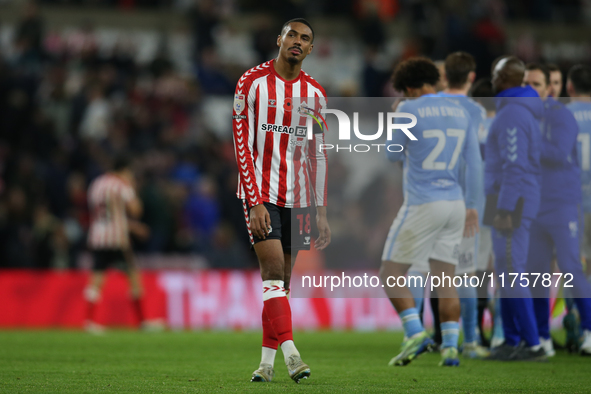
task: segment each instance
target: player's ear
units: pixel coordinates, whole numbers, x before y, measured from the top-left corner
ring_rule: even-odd
[[[278,35],[277,40],[277,46],[280,47],[281,47],[282,36],[280,35]]]
[[[308,51],[307,55],[311,54],[314,44],[311,44],[308,50]]]
[[[473,71],[470,71],[468,75],[468,81],[471,83],[473,83],[475,79],[476,75],[477,74]]]

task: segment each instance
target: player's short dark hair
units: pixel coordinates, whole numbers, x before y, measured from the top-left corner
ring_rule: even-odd
[[[549,71],[549,72],[553,72],[557,71],[561,72],[561,70],[557,65],[553,63],[548,63],[550,64],[546,64],[546,66]]]
[[[131,167],[131,161],[128,155],[124,155],[122,154],[116,156],[113,161],[113,170],[117,172]]]
[[[474,98],[488,111],[494,111],[496,107],[495,106],[495,101],[491,98],[495,96],[491,80],[490,78],[481,78],[474,83],[470,91],[470,96]]]
[[[281,29],[281,33],[282,35],[284,30],[289,24],[294,23],[301,23],[309,27],[312,33],[312,43],[314,40],[315,35],[314,30],[311,25],[306,19],[302,18],[294,18],[284,23],[284,24]]]
[[[576,93],[583,94],[591,94],[591,67],[587,65],[579,64],[574,66],[569,70],[568,74],[568,78],[571,82]]]
[[[481,78],[474,83],[470,91],[470,97],[495,97],[494,93],[491,80],[490,78]]]
[[[431,85],[435,86],[439,80],[440,74],[432,60],[424,57],[415,57],[399,63],[396,67],[393,73],[393,87],[398,91],[403,92],[408,88],[420,88],[425,84]]]
[[[540,63],[530,63],[526,65],[526,70],[529,71],[533,71],[537,70],[542,72],[543,73],[545,77],[546,83],[549,87],[550,83],[550,72],[547,66]]]
[[[476,63],[472,55],[466,52],[459,51],[449,54],[445,60],[445,66],[446,78],[448,82],[448,86],[451,88],[461,88],[467,81],[469,73],[476,71]]]

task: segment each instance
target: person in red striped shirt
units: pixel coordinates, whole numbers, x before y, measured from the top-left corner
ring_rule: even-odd
[[[142,289],[139,272],[135,264],[130,238],[130,233],[145,240],[149,234],[149,228],[137,220],[142,215],[142,204],[135,191],[134,185],[135,181],[129,160],[122,156],[115,159],[113,171],[98,177],[90,185],[88,195],[88,202],[91,215],[91,220],[88,237],[88,246],[93,255],[94,264],[89,283],[85,291],[85,298],[87,302],[87,313],[85,325],[88,332],[99,333],[103,330],[102,326],[95,322],[95,311],[104,281],[105,270],[111,266],[120,267],[125,271],[129,279],[134,310],[140,323],[145,324],[141,304]]]
[[[316,249],[323,249],[330,243],[331,235],[326,215],[327,156],[319,148],[324,141],[323,129],[315,129],[309,139],[307,129],[308,116],[302,113],[302,108],[316,110],[325,104],[325,92],[321,85],[301,69],[303,60],[313,51],[314,31],[306,20],[299,18],[285,23],[277,40],[279,51],[278,57],[248,70],[237,83],[233,108],[233,134],[239,174],[237,196],[242,199],[250,239],[259,260],[263,286],[263,311],[262,316],[263,338],[261,363],[250,379],[254,382],[270,382],[274,375],[273,366],[277,349],[281,347],[290,377],[297,383],[310,376],[310,368],[302,360],[293,340],[290,304],[287,299],[292,266],[298,250],[309,250],[311,242],[311,205],[316,205],[316,220],[319,236],[315,243]]]

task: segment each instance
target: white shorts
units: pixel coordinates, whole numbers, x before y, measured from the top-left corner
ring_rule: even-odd
[[[453,201],[437,201],[425,204],[409,206],[405,203],[401,208],[389,231],[382,256],[382,261],[391,261],[403,264],[428,264],[429,260],[433,259],[456,265],[458,264],[459,248],[463,233],[465,218],[465,205],[463,200],[455,200]]]
[[[492,232],[490,226],[481,226],[479,231],[478,252],[478,256],[476,264],[477,271],[487,271],[488,269],[490,258],[493,252],[492,239]]]
[[[466,238],[462,238],[459,247],[459,252],[458,263],[455,268],[455,275],[470,274],[476,272],[476,260],[475,256],[477,256],[479,239],[478,234],[474,237]],[[420,262],[412,265],[410,270],[425,273],[430,272],[430,267],[428,262]]]

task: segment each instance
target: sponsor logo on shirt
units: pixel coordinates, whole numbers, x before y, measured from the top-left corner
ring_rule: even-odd
[[[307,127],[303,126],[290,127],[282,125],[278,125],[269,123],[264,123],[266,124],[262,124],[261,129],[262,131],[279,133],[286,134],[294,135],[297,137],[305,137],[307,132]]]

